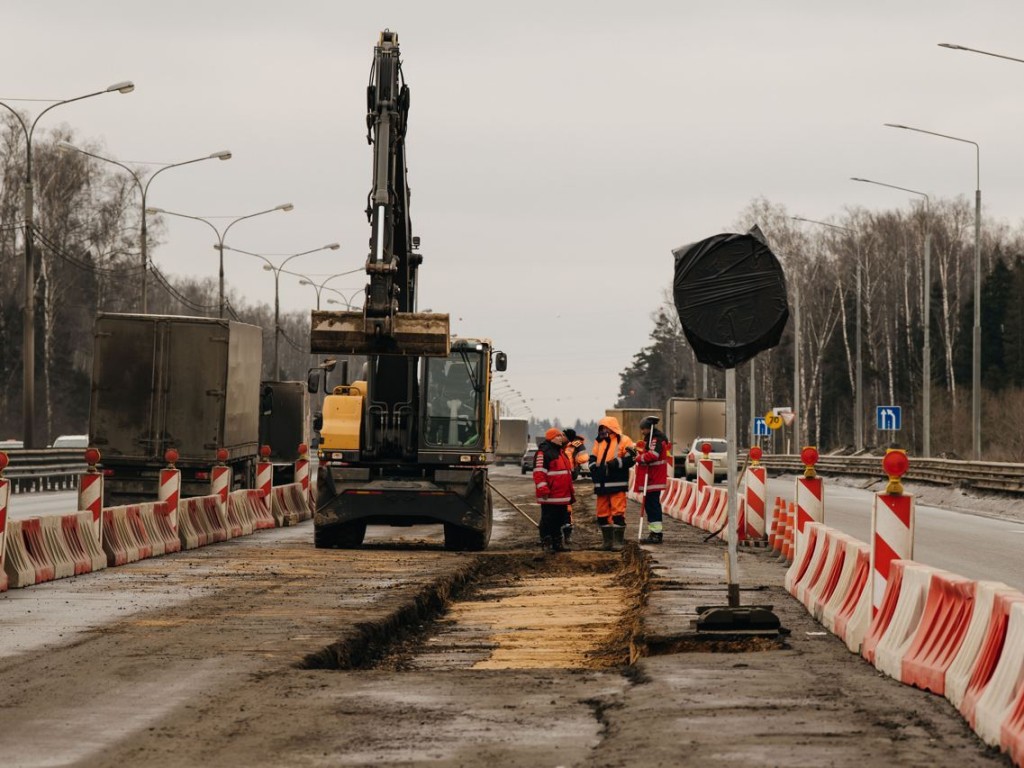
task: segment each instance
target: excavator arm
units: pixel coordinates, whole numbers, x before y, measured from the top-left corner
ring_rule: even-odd
[[[315,353],[344,354],[379,354],[413,356],[447,356],[450,351],[448,315],[417,312],[417,272],[423,257],[416,251],[419,239],[412,236],[409,209],[410,192],[407,181],[406,144],[410,96],[403,77],[397,34],[385,29],[375,49],[367,92],[367,138],[373,149],[373,185],[368,196],[367,213],[371,231],[366,268],[368,278],[362,312],[312,312],[311,351]]]

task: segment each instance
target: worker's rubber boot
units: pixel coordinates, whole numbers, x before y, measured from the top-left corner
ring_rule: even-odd
[[[652,544],[659,544],[663,543],[663,532],[650,532],[645,540],[645,543]]]
[[[621,551],[624,547],[624,541],[626,526],[612,525],[612,542],[611,551]]]
[[[541,537],[541,547],[544,552],[548,552],[552,551],[553,541],[552,537],[548,536]]]
[[[573,528],[572,524],[567,524],[562,526],[562,536],[564,545],[567,547],[570,545]]]
[[[605,551],[613,551],[614,535],[614,527],[610,525],[604,525],[600,527],[602,535],[602,544],[601,549]]]

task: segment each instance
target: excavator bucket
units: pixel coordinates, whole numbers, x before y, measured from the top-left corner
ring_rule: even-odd
[[[311,326],[311,352],[316,353],[353,355],[388,354],[408,356],[447,357],[450,353],[449,315],[437,313],[397,313],[391,317],[367,317],[361,312],[318,311],[312,311]]]

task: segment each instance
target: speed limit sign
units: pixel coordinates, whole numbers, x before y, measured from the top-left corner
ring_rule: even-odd
[[[764,415],[765,424],[772,430],[777,430],[783,426],[783,417],[770,411]]]

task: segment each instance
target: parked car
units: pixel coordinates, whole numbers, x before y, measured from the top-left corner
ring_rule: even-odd
[[[534,463],[537,450],[536,445],[527,449],[523,454],[521,458],[521,474],[526,474],[533,471]]]
[[[12,450],[23,449],[24,445],[22,440],[14,439],[7,439],[3,440],[0,440],[0,450]]]
[[[709,457],[714,463],[714,480],[718,481],[727,477],[727,441],[720,438],[711,438],[697,437],[692,443],[685,459],[685,475],[687,480],[695,480],[697,475],[697,461],[703,457],[702,447],[706,442],[710,447]]]
[[[88,435],[60,435],[54,441],[51,448],[87,448],[89,444],[89,440]]]

